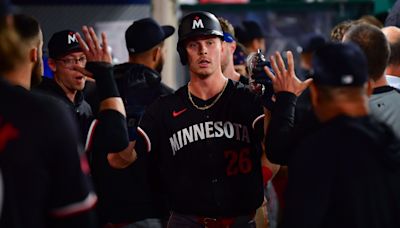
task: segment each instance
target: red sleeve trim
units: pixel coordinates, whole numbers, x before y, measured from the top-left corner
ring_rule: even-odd
[[[261,115],[256,118],[255,119],[252,124],[253,129],[255,129],[255,126],[259,120],[264,120],[265,114],[263,114]]]
[[[73,203],[62,207],[51,210],[50,214],[55,217],[66,217],[81,213],[89,210],[93,208],[97,201],[97,196],[94,192],[90,192],[86,198],[82,201]]]
[[[90,149],[91,149],[92,144],[93,140],[93,135],[95,130],[97,126],[99,121],[96,119],[93,121],[92,122],[90,126],[86,140],[85,150],[86,152]]]
[[[139,127],[138,126],[137,130],[139,134],[143,137],[146,144],[147,150],[147,152],[150,152],[151,150],[151,142],[148,136],[145,132],[144,130]]]

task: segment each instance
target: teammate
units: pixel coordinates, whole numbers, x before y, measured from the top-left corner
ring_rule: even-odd
[[[218,19],[221,25],[222,29],[224,33],[224,40],[223,44],[224,48],[223,47],[224,51],[221,57],[222,63],[221,61],[222,72],[226,77],[234,81],[239,81],[244,84],[247,85],[249,84],[249,79],[243,75],[242,75],[236,71],[234,67],[233,54],[235,51],[237,47],[234,28],[233,27],[227,20],[221,17],[218,18]]]
[[[239,81],[245,85],[249,85],[249,79],[243,75],[239,74],[234,67],[234,53],[237,47],[237,44],[234,31],[233,25],[227,20],[221,17],[218,18],[221,25],[222,30],[224,35],[223,50],[224,50],[221,56],[221,60],[222,73],[228,78],[234,81]],[[263,182],[266,189],[265,190],[266,200],[270,201],[269,193],[272,189],[271,185],[267,190],[267,184],[272,178],[279,170],[279,165],[275,165],[270,163],[266,157],[264,152],[261,158],[262,164]],[[268,223],[266,201],[262,207],[257,210],[256,219],[257,226],[263,226]]]
[[[244,45],[246,49],[247,53],[255,53],[260,49],[263,53],[266,51],[265,46],[265,36],[263,31],[259,24],[255,21],[242,21],[242,26],[237,26],[235,29],[236,34],[238,38],[238,41]]]
[[[0,56],[2,60],[0,64],[0,122],[0,168],[2,173],[4,188],[4,203],[0,220],[0,227],[12,228],[17,227],[95,227],[91,210],[96,201],[96,195],[90,190],[89,183],[82,172],[77,147],[77,141],[74,130],[74,122],[65,114],[65,110],[51,99],[33,94],[28,91],[31,79],[31,73],[34,67],[32,54],[41,52],[40,47],[33,53],[29,42],[19,38],[13,27],[13,17],[3,15],[10,7],[9,2],[1,0],[0,5],[0,41]],[[28,17],[19,18],[14,22],[18,24],[27,22],[31,25],[36,22]],[[7,80],[11,78],[15,79],[12,87]],[[32,31],[30,26],[25,31]]]
[[[284,218],[284,227],[397,227],[400,223],[398,215],[400,211],[400,206],[399,159],[400,143],[392,131],[385,125],[379,122],[368,114],[367,60],[362,51],[357,45],[336,43],[326,45],[317,50],[313,59],[313,84],[311,84],[311,98],[314,111],[321,123],[317,129],[310,132],[300,141],[290,145],[289,172],[289,181],[287,193],[287,203]],[[300,83],[292,70],[287,70],[281,57],[278,53],[272,64],[275,74],[268,73],[278,94],[298,94],[297,86]],[[289,69],[294,69],[293,63],[290,58],[288,64]],[[267,149],[268,155],[281,152]],[[271,121],[277,117],[273,115]]]
[[[37,88],[37,89],[57,98],[67,107],[69,108],[75,117],[79,127],[80,133],[80,142],[84,145],[89,127],[93,117],[91,108],[84,98],[82,91],[85,85],[86,77],[81,73],[73,69],[77,66],[84,67],[87,61],[87,57],[83,54],[75,35],[76,32],[71,30],[63,30],[53,34],[49,41],[48,46],[49,57],[48,62],[49,67],[54,74],[54,79],[44,78],[41,84]]]
[[[400,92],[394,88],[389,86],[385,76],[385,70],[388,64],[390,53],[389,43],[381,30],[374,26],[367,24],[359,24],[351,27],[342,40],[345,42],[353,42],[359,45],[367,57],[368,61],[368,75],[370,79],[370,84],[373,89],[372,94],[369,100],[369,106],[372,115],[392,128],[396,135],[400,138]]]
[[[196,12],[186,15],[181,21],[178,32],[179,38],[177,48],[182,64],[188,65],[190,73],[190,82],[172,95],[160,99],[151,105],[146,111],[139,125],[139,131],[146,140],[148,151],[156,156],[169,199],[172,212],[169,222],[169,227],[208,227],[217,225],[227,227],[254,227],[254,215],[257,208],[262,204],[263,198],[262,176],[260,159],[262,151],[263,125],[264,115],[260,100],[246,88],[224,77],[221,71],[221,61],[223,32],[217,19],[213,14],[206,12]]]
[[[7,79],[10,83],[17,85],[23,86],[24,88],[29,89],[34,86],[40,83],[43,72],[42,52],[43,40],[42,32],[39,24],[36,19],[30,16],[22,14],[18,14],[13,16],[14,23],[15,29],[21,41],[21,44],[25,46],[28,50],[29,59],[32,65],[32,71],[26,75],[26,78],[22,78],[11,76]]]
[[[380,30],[385,34],[390,46],[390,56],[388,65],[386,69],[386,78],[388,82],[389,85],[399,90],[400,90],[400,28],[393,26],[388,26],[390,27],[385,27]]]
[[[167,217],[168,212],[166,208],[166,204],[159,191],[156,175],[150,167],[154,166],[152,158],[147,154],[139,157],[135,163],[122,170],[116,170],[107,163],[107,150],[102,150],[92,153],[93,160],[91,166],[92,175],[99,195],[99,202],[98,206],[101,223],[111,226],[119,225],[149,227],[155,228],[163,226],[160,218]],[[175,29],[171,26],[161,26],[151,18],[146,18],[135,21],[126,31],[125,35],[127,47],[129,54],[129,62],[114,66],[114,74],[118,85],[118,89],[124,102],[127,115],[127,122],[131,141],[138,139],[136,129],[141,116],[147,106],[162,95],[172,94],[172,90],[161,82],[161,72],[164,62],[164,49],[163,44],[165,39],[172,35]],[[116,190],[114,186],[123,186]]]

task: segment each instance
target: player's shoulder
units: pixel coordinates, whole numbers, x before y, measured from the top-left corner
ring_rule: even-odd
[[[148,112],[150,111],[154,112],[161,113],[167,110],[175,108],[179,106],[183,106],[185,97],[187,97],[187,86],[183,86],[174,92],[162,95],[159,97],[146,108],[147,113]]]
[[[44,93],[40,92],[31,92],[31,96],[34,101],[34,105],[39,111],[39,109],[45,114],[43,115],[58,116],[63,117],[65,114],[70,112],[62,102],[57,98],[53,96],[50,96]]]
[[[35,94],[31,92],[20,86],[15,86],[11,85],[4,81],[0,81],[0,100],[3,105],[2,106],[3,108],[7,107],[2,111],[7,112],[7,111],[20,114],[23,113],[26,115],[37,115],[37,113],[42,113],[47,110],[51,108],[51,105],[47,106],[45,102]]]

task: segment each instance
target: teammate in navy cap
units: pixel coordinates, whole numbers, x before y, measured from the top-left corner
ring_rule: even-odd
[[[272,145],[267,144],[267,154],[271,160],[283,156],[277,154],[282,152],[289,156],[287,162],[289,169],[289,178],[285,210],[283,220],[283,227],[395,227],[400,224],[399,213],[400,197],[398,193],[400,186],[398,180],[400,175],[399,160],[400,142],[391,129],[375,119],[368,114],[368,81],[367,60],[362,50],[356,44],[329,43],[317,50],[313,58],[313,82],[311,86],[311,98],[314,111],[319,121],[318,127],[308,131],[301,140],[293,141],[288,137],[286,141],[288,147],[284,150],[277,151]],[[295,91],[289,88],[283,89],[282,84],[299,84],[293,72],[287,71],[285,66],[279,57],[279,64],[273,64],[273,68],[277,77],[273,79],[276,88],[282,92],[294,96]],[[290,59],[289,68],[294,67]],[[275,135],[271,140],[277,139]],[[269,133],[267,137],[274,135]],[[275,76],[269,74],[271,78]]]
[[[48,53],[49,55],[48,64],[54,75],[53,79],[44,77],[40,85],[36,87],[36,89],[55,97],[61,101],[64,105],[70,109],[80,128],[80,134],[81,144],[85,144],[86,137],[92,117],[92,111],[90,106],[84,98],[83,90],[86,82],[86,76],[74,68],[79,67],[84,67],[87,61],[86,57],[82,51],[76,38],[76,32],[71,30],[63,30],[53,34],[48,43]]]
[[[162,226],[161,218],[166,218],[168,214],[165,201],[160,194],[160,189],[155,187],[160,184],[155,176],[156,169],[151,168],[153,160],[148,154],[138,157],[137,161],[124,170],[117,170],[108,163],[107,156],[109,152],[106,148],[98,148],[101,150],[93,152],[91,167],[93,177],[99,197],[98,210],[102,224],[119,225],[123,224],[135,227],[139,226],[156,228]],[[154,20],[150,18],[145,18],[133,22],[125,32],[126,44],[129,55],[128,62],[114,66],[114,73],[117,83],[127,114],[127,122],[129,133],[129,138],[132,142],[138,138],[136,130],[139,121],[146,107],[161,96],[169,95],[174,91],[161,82],[161,73],[164,63],[164,40],[171,36],[175,30],[172,26],[165,25],[161,26]],[[114,186],[121,186],[117,190]]]
[[[257,52],[258,48],[259,50],[260,48],[263,53],[265,50],[265,35],[261,27],[256,21],[247,20],[243,21],[242,20],[242,25],[235,28],[235,33],[237,34],[238,40],[241,43],[246,47],[248,53]]]

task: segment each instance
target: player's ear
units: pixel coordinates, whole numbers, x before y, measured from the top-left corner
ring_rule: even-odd
[[[367,96],[370,97],[372,95],[373,91],[373,83],[372,79],[369,79],[367,82]]]
[[[29,58],[31,62],[37,62],[39,57],[38,54],[38,48],[32,48],[29,53]]]
[[[159,58],[160,58],[162,53],[161,46],[157,46],[157,47],[153,49],[152,56],[152,58],[153,62],[157,62]]]
[[[50,58],[48,60],[48,65],[51,71],[54,72],[56,71],[56,64],[54,59]]]
[[[235,53],[234,52],[236,49],[237,44],[235,41],[231,43],[230,44],[231,53]]]

